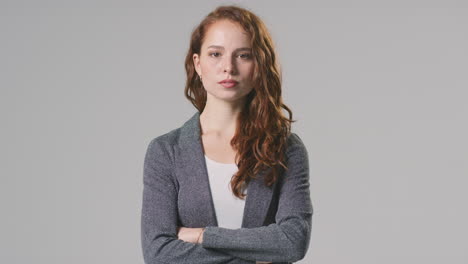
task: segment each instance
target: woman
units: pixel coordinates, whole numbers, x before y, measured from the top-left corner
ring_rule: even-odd
[[[142,218],[142,245],[145,263],[292,263],[305,257],[310,241],[312,209],[309,190],[309,167],[307,150],[298,135],[291,132],[292,112],[281,100],[281,78],[271,37],[263,22],[253,13],[243,8],[231,5],[218,7],[205,18],[193,32],[185,64],[187,75],[185,94],[198,111],[180,127],[153,139],[149,144],[145,158]],[[289,119],[282,114],[282,108],[289,112]]]

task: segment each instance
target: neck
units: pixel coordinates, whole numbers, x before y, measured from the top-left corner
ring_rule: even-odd
[[[207,103],[203,111],[200,115],[200,124],[203,136],[209,134],[223,137],[232,138],[234,135],[236,130],[238,117],[241,111],[241,107],[232,107],[232,105],[215,105]]]

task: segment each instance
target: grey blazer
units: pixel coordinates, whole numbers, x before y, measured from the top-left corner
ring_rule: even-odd
[[[297,134],[291,132],[286,150],[288,170],[284,170],[281,178],[271,188],[263,184],[263,172],[248,184],[241,229],[231,229],[218,227],[201,140],[200,115],[198,111],[180,127],[155,138],[149,143],[144,160],[143,181],[143,196],[141,216],[141,240],[144,259],[147,264],[164,264],[189,263],[193,264],[236,263],[254,263],[258,261],[269,261],[275,263],[292,263],[304,258],[309,247],[311,232],[311,220],[313,212],[309,188],[309,167],[308,154],[304,144]],[[186,242],[177,238],[177,226],[196,228],[205,227],[202,244],[198,244]]]

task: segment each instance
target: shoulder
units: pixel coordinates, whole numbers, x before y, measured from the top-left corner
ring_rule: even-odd
[[[158,136],[157,136],[150,140],[149,145],[150,146],[155,145],[159,145],[166,148],[171,147],[177,143],[177,140],[180,134],[180,132],[181,128],[176,128]]]
[[[297,133],[291,132],[287,140],[286,149],[287,156],[289,156],[293,153],[298,151],[304,153],[302,154],[307,154],[307,150],[305,145],[303,141],[299,135]]]
[[[308,169],[309,165],[309,157],[307,149],[303,141],[299,135],[295,133],[291,133],[288,139],[285,153],[287,166],[300,169],[300,170],[304,169]]]
[[[147,146],[147,155],[154,157],[164,158],[166,159],[173,160],[174,147],[177,143],[180,132],[180,128],[177,128],[165,133],[155,137],[150,140]]]
[[[288,138],[288,145],[304,144],[303,143],[303,142],[301,138],[297,133],[293,132],[291,132]]]
[[[149,143],[149,148],[158,146],[168,151],[174,149],[175,146],[181,147],[185,147],[189,143],[197,136],[198,132],[197,124],[199,119],[199,112],[196,112],[192,117],[185,121],[181,126],[171,130],[165,133],[153,138]]]

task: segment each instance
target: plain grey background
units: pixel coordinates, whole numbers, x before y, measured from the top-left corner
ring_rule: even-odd
[[[285,103],[292,108],[296,121],[292,128],[303,140],[310,154],[311,193],[314,209],[311,244],[306,258],[299,262],[321,264],[468,263],[468,196],[466,191],[468,171],[468,104],[468,10],[466,1],[174,1],[0,1],[1,166],[0,199],[0,263],[77,263],[143,263],[140,245],[140,220],[143,160],[150,139],[181,126],[196,110],[183,96],[185,81],[184,60],[188,46],[190,33],[206,14],[220,4],[236,3],[253,11],[263,19],[272,33],[283,70]]]

